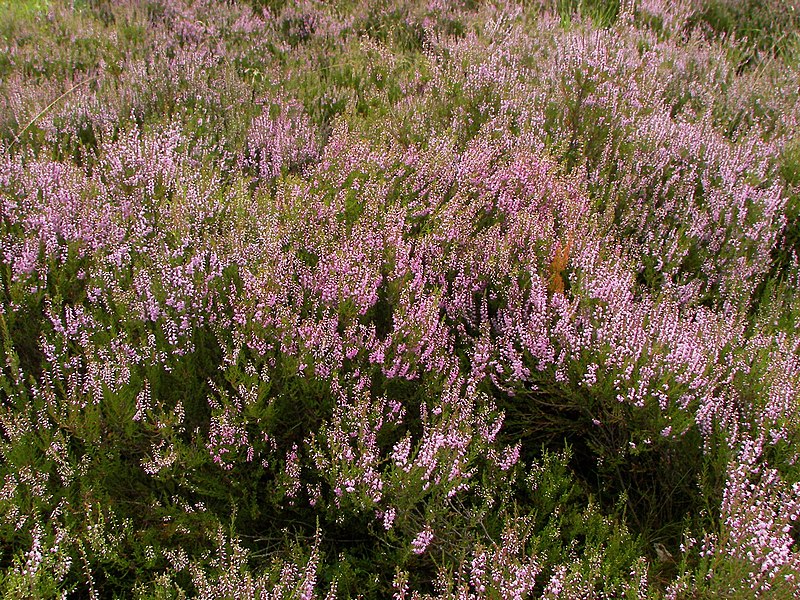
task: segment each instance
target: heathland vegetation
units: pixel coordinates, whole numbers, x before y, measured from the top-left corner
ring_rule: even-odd
[[[800,5],[792,0],[378,0],[317,1],[243,0],[0,0],[0,594],[7,598],[396,598],[792,598],[800,596],[800,262]]]

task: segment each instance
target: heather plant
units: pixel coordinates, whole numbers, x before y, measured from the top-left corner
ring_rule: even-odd
[[[796,20],[793,12],[746,2],[367,2],[55,1],[0,4],[0,473],[0,588],[5,597],[274,598],[588,598],[791,597],[798,593],[798,313]]]

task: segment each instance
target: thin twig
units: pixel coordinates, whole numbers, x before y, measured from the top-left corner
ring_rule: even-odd
[[[14,145],[14,144],[19,142],[21,138],[31,126],[49,110],[60,101],[79,87],[98,78],[99,76],[95,75],[75,84],[39,112],[19,133],[15,135],[15,138],[9,146],[9,151]]]

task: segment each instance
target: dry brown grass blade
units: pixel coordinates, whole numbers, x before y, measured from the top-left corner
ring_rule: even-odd
[[[19,142],[21,138],[33,124],[55,105],[75,90],[89,82],[96,80],[98,76],[93,76],[75,84],[69,89],[63,93],[44,108],[31,119],[25,127],[16,134],[14,139],[9,146],[10,150],[14,145]]]

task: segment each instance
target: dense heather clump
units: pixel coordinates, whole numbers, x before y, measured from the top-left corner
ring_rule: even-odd
[[[800,4],[773,1],[695,0],[382,1],[179,0],[0,0],[0,589],[6,598],[623,598],[790,598],[800,594],[800,369],[800,137]]]

